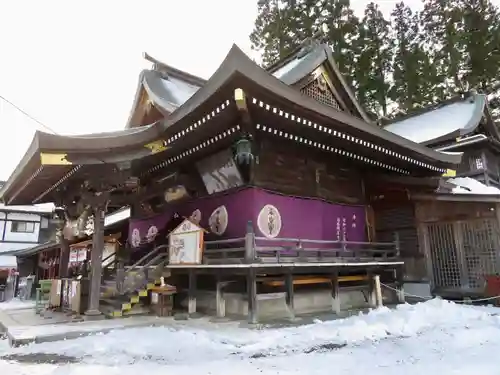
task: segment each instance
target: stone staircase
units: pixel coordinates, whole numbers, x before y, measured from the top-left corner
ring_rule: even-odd
[[[113,318],[150,313],[148,308],[145,303],[148,299],[149,291],[156,285],[161,285],[161,276],[165,277],[169,276],[164,267],[167,260],[167,245],[162,245],[157,247],[147,254],[132,266],[121,268],[115,264],[115,272],[109,272],[107,277],[104,278],[101,287],[100,310],[106,317]]]

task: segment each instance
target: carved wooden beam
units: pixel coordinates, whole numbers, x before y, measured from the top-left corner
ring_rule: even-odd
[[[115,205],[128,205],[132,202],[143,202],[158,196],[163,196],[167,189],[179,185],[190,186],[192,183],[192,178],[184,174],[175,174],[173,177],[160,182],[153,182],[141,188],[137,191],[133,192],[118,194],[120,193],[110,195],[110,204]]]
[[[236,105],[240,115],[240,125],[245,132],[253,136],[255,131],[254,123],[251,116],[248,106],[246,94],[241,88],[237,88],[234,92],[234,97]]]

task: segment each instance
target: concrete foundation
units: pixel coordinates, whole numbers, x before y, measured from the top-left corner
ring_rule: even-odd
[[[405,292],[407,301],[412,302],[421,302],[432,298],[431,288],[430,283],[426,282],[405,282],[403,287]]]
[[[294,292],[294,315],[290,312],[286,304],[285,293],[270,293],[257,295],[257,305],[258,317],[263,320],[289,318],[295,315],[304,315],[318,313],[332,312],[333,308],[332,306],[333,300],[329,289],[323,290],[315,290]],[[356,309],[361,309],[370,307],[368,301],[368,292],[366,288],[350,288],[342,289],[341,287],[339,294],[341,311]],[[248,313],[248,308],[247,297],[245,293],[224,293],[225,307],[225,315],[244,318]],[[198,291],[197,296],[197,310],[206,314],[212,315],[216,315],[217,304],[215,291]],[[383,295],[384,304],[393,304],[397,301],[395,293],[385,289]],[[187,308],[187,299],[181,304]]]
[[[10,345],[15,347],[32,343],[36,343],[56,341],[76,338],[101,333],[106,333],[113,330],[139,327],[154,326],[162,326],[170,324],[174,318],[160,318],[152,316],[132,317],[125,319],[106,320],[98,322],[89,321],[81,322],[73,322],[72,318],[62,313],[48,313],[44,316],[36,315],[34,309],[29,309],[24,308],[18,309],[0,310],[0,332],[6,336]]]

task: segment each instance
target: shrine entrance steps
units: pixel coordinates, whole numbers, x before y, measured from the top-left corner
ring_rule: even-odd
[[[164,268],[167,257],[166,252],[166,246],[159,246],[147,254],[133,265],[122,267],[117,266],[115,272],[105,272],[101,287],[100,310],[107,318],[115,318],[136,315],[142,315],[149,314],[150,310],[149,305],[149,296],[151,289],[162,284],[162,277],[168,277],[170,273]]]

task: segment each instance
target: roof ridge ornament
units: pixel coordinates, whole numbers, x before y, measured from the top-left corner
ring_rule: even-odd
[[[169,79],[169,75],[166,70],[167,69],[167,65],[161,61],[153,57],[146,52],[143,52],[143,58],[153,64],[152,70],[160,73],[163,79]]]
[[[326,41],[329,30],[328,24],[323,23],[320,29],[310,37],[305,38],[299,46],[299,52],[297,53],[297,57],[300,58],[304,56],[316,47],[320,46],[322,44],[326,44]]]

